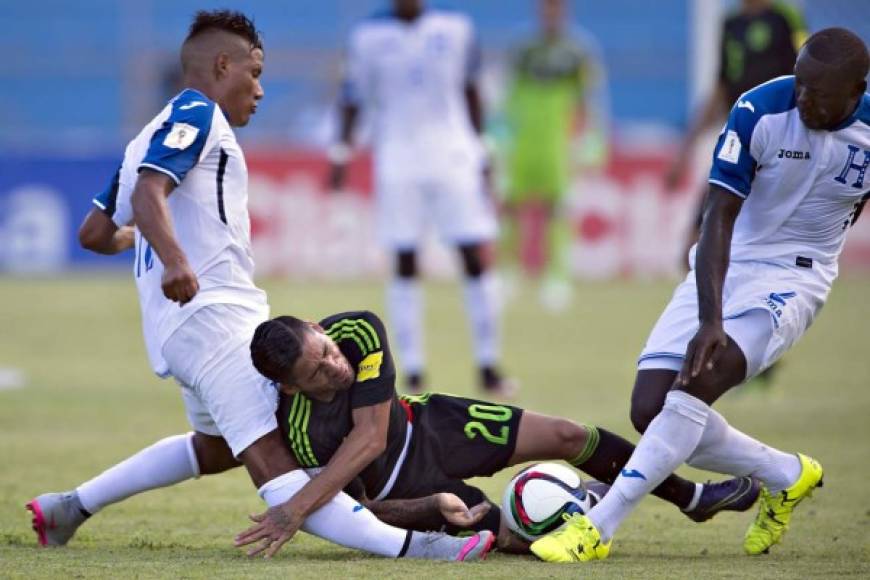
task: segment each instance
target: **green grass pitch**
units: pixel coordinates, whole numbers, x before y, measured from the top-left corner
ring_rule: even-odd
[[[820,319],[786,359],[771,393],[751,390],[726,397],[716,406],[734,425],[782,449],[807,452],[820,460],[826,469],[825,487],[799,508],[784,542],[768,556],[751,558],[742,555],[742,534],[754,514],[727,514],[698,526],[655,497],[645,501],[618,534],[610,560],[581,567],[543,564],[530,557],[495,555],[485,562],[464,565],[384,560],[343,549],[301,534],[272,561],[249,559],[232,546],[232,535],[246,527],[246,514],[263,509],[243,470],[148,493],[106,509],[86,524],[66,549],[37,550],[23,503],[39,492],[67,489],[160,438],[188,430],[176,384],[156,379],[147,368],[134,287],[129,277],[98,276],[31,280],[0,278],[0,365],[20,368],[28,378],[25,388],[0,391],[0,577],[213,578],[277,577],[290,578],[541,578],[593,576],[597,578],[805,578],[870,577],[870,511],[866,494],[870,470],[870,279],[840,279]],[[636,440],[627,417],[636,356],[652,324],[671,293],[671,282],[578,284],[575,305],[565,314],[551,317],[537,306],[533,287],[526,287],[505,312],[505,367],[523,383],[518,405],[602,425]],[[427,345],[434,388],[459,394],[474,394],[468,335],[458,285],[435,282],[427,286]],[[265,281],[273,311],[314,318],[345,309],[367,308],[383,312],[382,287],[375,283],[332,284]],[[478,482],[497,499],[510,473]],[[695,478],[720,477],[686,469],[680,472]]]

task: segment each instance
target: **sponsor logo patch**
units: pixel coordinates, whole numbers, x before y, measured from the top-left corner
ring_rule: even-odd
[[[173,124],[171,129],[164,139],[163,145],[169,148],[183,150],[193,144],[200,130],[196,127],[185,123],[177,122]]]
[[[205,102],[201,101],[193,101],[189,103],[184,105],[179,106],[179,110],[188,110],[196,107],[203,106],[207,106],[209,105]]]
[[[733,164],[737,164],[740,156],[742,146],[739,137],[736,132],[732,130],[728,130],[717,157],[719,159]]]
[[[376,378],[380,376],[380,370],[383,358],[383,350],[367,355],[359,365],[356,380],[358,382]]]

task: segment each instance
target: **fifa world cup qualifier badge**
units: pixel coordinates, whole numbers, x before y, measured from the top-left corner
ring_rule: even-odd
[[[735,164],[738,163],[741,150],[741,145],[739,137],[735,131],[729,130],[726,135],[721,148],[717,157],[722,160]]]
[[[164,139],[163,145],[169,148],[182,150],[187,148],[195,141],[199,131],[200,130],[196,127],[186,123],[177,122],[172,125],[171,130]]]

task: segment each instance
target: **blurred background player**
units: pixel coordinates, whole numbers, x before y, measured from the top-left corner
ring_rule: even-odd
[[[798,49],[807,37],[807,30],[801,11],[790,3],[772,0],[742,0],[737,10],[724,20],[722,27],[718,78],[712,92],[693,121],[680,146],[679,151],[665,177],[666,187],[671,190],[675,189],[684,175],[700,139],[713,130],[718,130],[725,121],[728,111],[741,94],[759,84],[780,76],[792,74]],[[685,269],[689,247],[697,242],[700,231],[706,188],[705,184],[699,194],[695,218],[687,235],[684,249],[680,255],[681,266]],[[777,364],[766,369],[754,382],[761,386],[769,386],[779,364]],[[705,140],[702,153],[706,165],[712,145]]]
[[[572,234],[564,206],[574,162],[594,167],[603,165],[606,155],[606,84],[596,45],[588,34],[569,30],[568,6],[564,0],[538,0],[539,32],[517,50],[512,63],[512,80],[505,112],[510,136],[508,147],[508,192],[506,207],[508,221],[505,236],[507,250],[517,257],[526,274],[545,277],[540,292],[541,303],[550,310],[561,310],[567,306],[571,297],[570,249]],[[575,142],[574,137],[578,128],[582,138]]]
[[[482,123],[482,110],[477,81],[481,61],[472,21],[462,14],[426,8],[422,0],[393,0],[391,9],[362,21],[351,32],[345,81],[340,103],[340,139],[330,152],[331,167],[330,186],[335,190],[343,187],[359,110],[366,107],[373,118],[374,167],[380,238],[395,258],[394,277],[388,288],[388,308],[411,393],[424,389],[423,300],[419,279],[417,254],[428,223],[434,221],[442,238],[459,250],[465,276],[465,302],[471,329],[481,388],[494,395],[510,395],[516,386],[503,378],[497,366],[500,354],[499,309],[496,282],[491,266],[491,244],[498,230],[493,205],[484,179],[485,155],[479,135]]]

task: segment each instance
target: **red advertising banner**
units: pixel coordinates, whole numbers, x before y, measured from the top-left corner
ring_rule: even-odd
[[[372,200],[372,181],[369,160],[363,155],[352,165],[348,190],[330,193],[325,186],[328,164],[320,153],[296,151],[290,152],[255,152],[248,155],[252,227],[258,274],[303,278],[348,278],[381,275],[386,271],[386,257],[378,244]],[[687,232],[694,219],[701,190],[696,184],[671,193],[664,190],[662,176],[670,160],[668,152],[639,152],[615,150],[605,171],[576,177],[566,205],[573,226],[572,267],[578,278],[593,279],[670,276],[680,270]],[[851,231],[841,262],[841,271],[870,271],[870,218],[864,216]],[[431,274],[449,274],[454,269],[452,255],[432,237],[423,250],[424,265]]]

